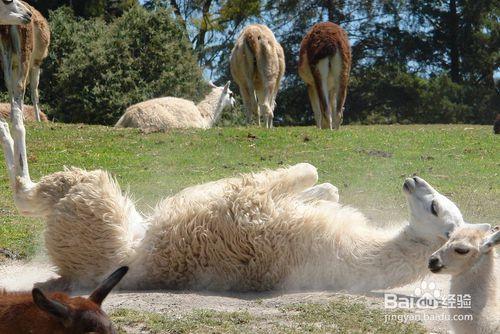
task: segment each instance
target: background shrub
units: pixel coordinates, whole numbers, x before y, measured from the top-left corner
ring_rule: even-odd
[[[50,18],[53,40],[49,56],[45,63],[41,82],[43,102],[49,106],[48,112],[56,121],[112,125],[118,119],[128,106],[144,100],[163,95],[183,97],[197,100],[205,93],[207,89],[192,49],[183,29],[176,21],[168,10],[148,11],[137,5],[120,17],[108,24],[101,18],[87,20],[76,18],[66,6],[51,13]]]

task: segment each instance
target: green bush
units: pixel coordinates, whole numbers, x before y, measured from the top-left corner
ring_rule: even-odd
[[[362,123],[366,124],[381,123],[467,123],[490,124],[493,120],[500,104],[499,97],[492,88],[468,83],[457,84],[451,81],[450,77],[445,74],[441,74],[430,78],[423,78],[415,74],[391,65],[367,67],[353,73],[350,84],[345,116],[347,123]]]
[[[167,10],[148,11],[138,5],[109,24],[100,19],[83,20],[75,18],[68,8],[59,9],[51,13],[50,20],[52,35],[52,43],[49,56],[45,63],[41,86],[43,102],[50,106],[49,115],[59,121],[111,125],[118,119],[128,106],[141,101],[164,95],[183,97],[196,100],[203,96],[207,88],[202,78],[202,74],[184,30]]]

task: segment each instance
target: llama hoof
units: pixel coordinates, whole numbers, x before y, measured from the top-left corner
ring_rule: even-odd
[[[317,183],[318,179],[318,173],[316,167],[311,164],[307,163],[300,163],[295,165],[290,168],[296,174],[294,175],[297,179],[297,182],[300,182],[307,185],[311,186]]]

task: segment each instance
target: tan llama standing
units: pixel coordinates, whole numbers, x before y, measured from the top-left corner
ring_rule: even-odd
[[[232,77],[239,86],[246,112],[247,124],[251,123],[253,115],[257,115],[259,127],[261,123],[260,117],[263,115],[266,127],[271,128],[273,124],[275,101],[281,80],[284,74],[285,68],[284,54],[283,49],[270,29],[264,25],[259,24],[255,24],[246,27],[239,36],[232,51],[230,64]]]

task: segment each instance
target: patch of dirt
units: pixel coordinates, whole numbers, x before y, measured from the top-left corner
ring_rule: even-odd
[[[9,259],[10,260],[17,260],[21,258],[21,256],[17,253],[5,248],[0,248],[0,261]]]
[[[367,155],[370,156],[375,157],[390,158],[394,155],[392,153],[379,150],[373,150],[361,149],[362,148],[355,150],[359,153],[362,153]]]

